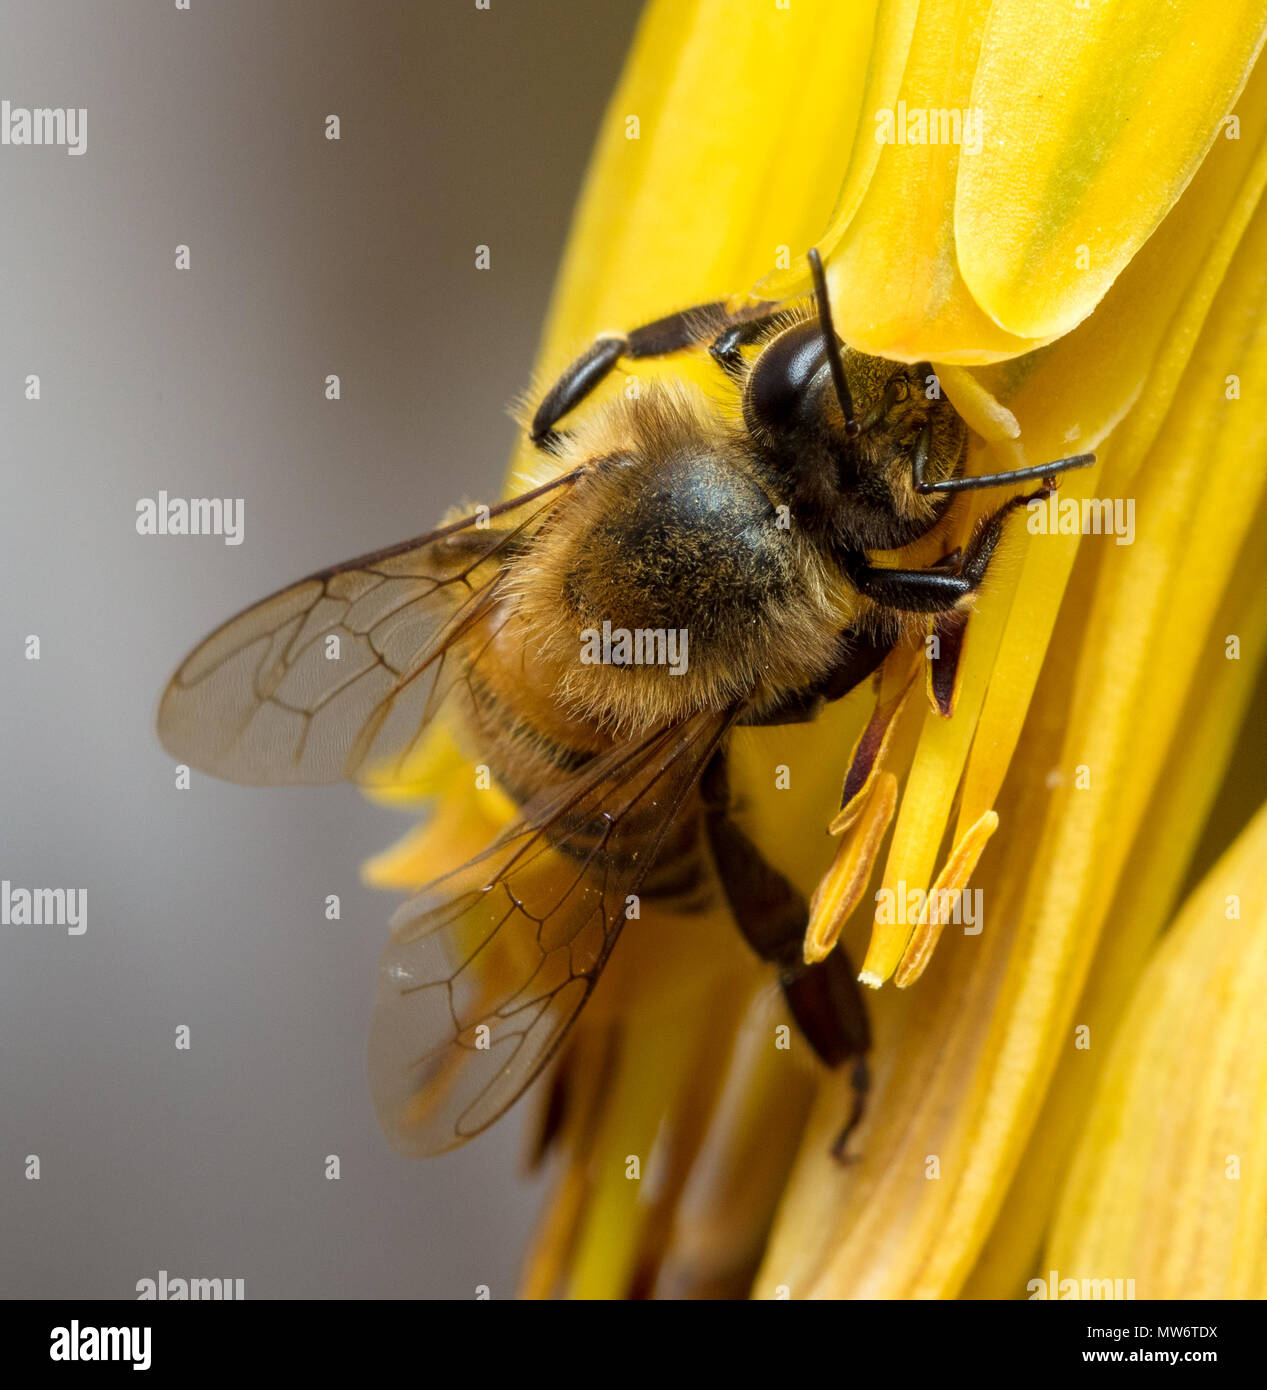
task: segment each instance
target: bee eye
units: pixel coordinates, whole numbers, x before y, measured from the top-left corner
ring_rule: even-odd
[[[817,320],[797,324],[786,330],[765,348],[754,364],[745,397],[744,410],[749,422],[773,431],[791,428],[804,421],[811,408],[808,397],[812,383],[828,369],[825,344]]]
[[[888,391],[894,404],[902,403],[908,400],[910,395],[909,384],[904,376],[896,378],[890,382]]]

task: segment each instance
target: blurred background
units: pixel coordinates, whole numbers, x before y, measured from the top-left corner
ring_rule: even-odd
[[[143,1277],[243,1278],[247,1297],[472,1297],[478,1283],[509,1297],[541,1193],[520,1171],[521,1134],[530,1106],[456,1154],[419,1163],[393,1155],[376,1126],[363,1061],[377,961],[395,900],[362,887],[358,865],[410,826],[349,788],[256,790],[198,776],[181,792],[152,728],[160,688],[191,644],[242,606],[310,570],[428,530],[452,502],[498,495],[514,434],[504,406],[527,386],[539,328],[592,139],[637,19],[637,0],[381,3],[323,0],[118,0],[4,0],[0,5],[0,95],[15,106],[87,107],[87,152],[0,146],[0,876],[16,886],[87,889],[87,932],[0,925],[0,1296],[133,1298]],[[245,541],[137,535],[137,500],[168,495],[245,498]],[[324,899],[341,897],[342,920],[325,920]],[[324,399],[329,373],[341,377],[341,400]],[[491,269],[475,269],[476,245],[490,247]],[[175,269],[177,245],[190,246],[190,270]],[[325,139],[327,115],[339,115],[341,139]],[[40,400],[24,398],[28,375],[39,374]],[[341,1179],[326,1180],[328,1154],[340,1156]],[[28,636],[40,637],[40,660],[25,659]],[[40,1180],[27,1179],[27,1155],[39,1155]]]

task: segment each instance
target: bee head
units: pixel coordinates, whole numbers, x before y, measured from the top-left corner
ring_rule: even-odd
[[[951,403],[942,397],[929,362],[906,364],[867,355],[844,346],[833,329],[821,263],[812,251],[816,312],[787,326],[768,342],[748,374],[743,397],[744,422],[766,461],[785,481],[794,504],[814,525],[845,540],[878,548],[900,545],[928,529],[945,502],[917,495],[913,483],[917,451],[922,453],[924,475],[930,482],[951,475],[966,446],[966,427]]]
[[[882,436],[901,437],[922,427],[933,411],[940,393],[935,390],[936,380],[929,363],[905,364],[849,352],[846,357],[857,404],[854,439],[860,442],[874,432]]]

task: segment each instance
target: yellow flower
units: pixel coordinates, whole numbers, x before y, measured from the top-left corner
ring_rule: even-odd
[[[558,1186],[526,1268],[527,1293],[888,1297],[1021,1296],[1039,1263],[1082,1277],[1133,1277],[1142,1292],[1263,1291],[1214,1150],[1261,1155],[1262,1068],[1245,1075],[1241,1119],[1211,1090],[1259,1040],[1245,981],[1262,978],[1263,820],[1225,867],[1247,906],[1232,943],[1212,926],[1215,898],[1201,895],[1157,948],[1214,805],[1235,805],[1228,772],[1267,646],[1267,611],[1254,535],[1267,517],[1267,276],[1267,66],[1255,62],[1267,25],[1267,3],[1229,2],[1217,15],[1187,0],[1044,6],[1025,0],[866,3],[660,0],[650,5],[606,119],[569,245],[539,360],[544,381],[600,330],[631,327],[675,308],[760,286],[765,296],[804,291],[806,248],[820,246],[840,335],[867,353],[931,363],[976,437],[968,471],[989,471],[1095,449],[1099,466],[1063,480],[1060,503],[1116,498],[1131,535],[1025,534],[1018,519],[971,619],[953,718],[943,718],[889,666],[881,694],[893,717],[883,760],[837,841],[827,836],[851,750],[874,710],[875,694],[860,688],[811,726],[737,733],[734,778],[746,828],[808,896],[840,855],[819,904],[859,901],[840,937],[874,992],[874,1087],[847,1166],[828,1153],[848,1101],[846,1079],[802,1067],[772,1043],[780,1017],[769,977],[721,914],[687,922],[646,917],[625,933],[602,985],[571,1034],[558,1084],[565,1101]],[[1201,1154],[1166,1150],[1167,1179],[1142,1186],[1128,1214],[1113,1218],[1113,1181],[1138,1182],[1149,1140],[1119,1126],[1120,1115],[1163,1106],[1178,1132],[1205,1116]],[[447,868],[459,843],[491,828],[446,820],[376,862],[374,881],[406,887]],[[981,930],[874,910],[929,887],[979,891]],[[1152,1239],[1185,1193],[1213,1215],[1169,1249]],[[1161,996],[1220,1070],[1171,1059]],[[1194,1006],[1184,981],[1210,980],[1230,1007]],[[1178,1250],[1198,1252],[1199,1288],[1183,1289]],[[1151,955],[1161,995],[1130,996]],[[672,361],[637,371],[708,375],[705,365]],[[1240,1200],[1261,1214],[1263,1189],[1247,1171]],[[1260,720],[1236,757],[1264,756]],[[841,926],[819,917],[819,951]],[[790,789],[775,792],[774,768],[790,769]]]

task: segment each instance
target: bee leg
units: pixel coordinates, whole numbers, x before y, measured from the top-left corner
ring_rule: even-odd
[[[855,628],[844,630],[840,636],[841,654],[838,662],[818,684],[817,688],[825,703],[832,703],[846,695],[873,675],[892,651],[894,643],[891,637],[877,638],[869,632]]]
[[[846,1147],[850,1136],[863,1116],[870,1084],[867,1056],[871,1043],[869,1019],[856,974],[844,951],[838,946],[824,960],[812,966],[804,966],[796,976],[782,979],[784,993],[798,1026],[822,1061],[834,1069],[851,1060],[854,1064],[850,1076],[852,1099],[850,1111],[832,1146],[833,1157],[847,1162]]]
[[[824,697],[816,688],[812,687],[781,695],[773,705],[743,714],[736,722],[743,727],[765,727],[809,723],[817,717],[824,703]]]
[[[840,654],[837,664],[812,686],[783,695],[770,707],[754,712],[747,712],[737,721],[739,725],[749,727],[777,726],[810,722],[816,717],[824,704],[834,702],[862,684],[878,669],[893,648],[892,639],[877,639],[863,631],[848,628],[840,636]]]
[[[750,317],[737,320],[714,340],[709,349],[711,355],[725,373],[733,378],[739,377],[744,371],[741,349],[761,339],[780,316],[780,310],[762,303],[752,307],[754,311]]]
[[[832,1149],[842,1159],[846,1141],[863,1113],[869,1080],[866,1057],[871,1045],[869,1019],[855,972],[839,946],[824,961],[808,966],[802,957],[802,945],[808,922],[808,904],[795,887],[772,866],[730,816],[726,754],[720,750],[713,755],[701,781],[707,837],[727,903],[740,930],[757,955],[778,967],[783,994],[798,1028],[820,1060],[833,1069],[853,1060],[851,1112]]]
[[[724,345],[735,328],[771,319],[771,305],[762,300],[733,312],[722,300],[673,313],[622,335],[604,335],[571,364],[543,398],[534,415],[529,433],[534,446],[555,453],[562,439],[555,426],[605,379],[621,358],[640,359],[665,356],[709,342],[716,358],[719,344]],[[738,342],[729,349],[737,359]]]
[[[860,593],[891,609],[914,613],[939,613],[948,611],[979,590],[992,556],[1002,536],[1004,523],[1012,511],[1047,496],[1051,488],[1044,487],[1032,493],[1016,496],[981,520],[954,569],[934,568],[915,570],[891,569],[873,566],[863,552],[850,552],[841,556],[841,563],[850,582]]]
[[[942,716],[948,718],[953,714],[959,670],[969,618],[968,611],[960,610],[933,616],[931,634],[936,640],[929,658],[930,667],[928,688],[935,707]]]

